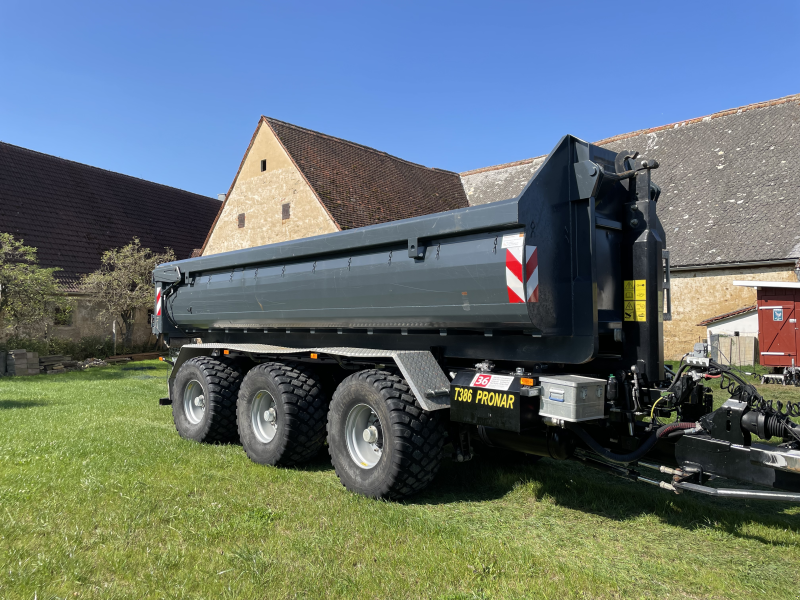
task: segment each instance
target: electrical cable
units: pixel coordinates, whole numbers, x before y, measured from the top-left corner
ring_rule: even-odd
[[[682,422],[673,423],[663,426],[651,434],[641,445],[638,449],[631,453],[623,455],[614,453],[604,447],[593,438],[577,423],[568,422],[564,424],[568,429],[576,434],[591,450],[610,461],[623,464],[637,461],[653,448],[660,438],[672,431],[683,429],[696,429],[696,423]]]
[[[661,397],[653,403],[651,410],[650,418],[652,423],[654,417],[654,413],[656,405],[664,399],[663,395],[662,397]]]

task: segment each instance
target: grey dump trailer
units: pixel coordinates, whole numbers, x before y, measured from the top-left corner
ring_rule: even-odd
[[[650,180],[658,161],[629,152],[616,153],[566,135],[516,198],[510,200],[336,233],[163,264],[154,270],[155,302],[152,333],[164,336],[174,358],[167,397],[180,436],[202,442],[240,441],[250,459],[263,464],[291,466],[313,458],[326,444],[337,474],[348,489],[374,497],[401,498],[423,489],[434,477],[447,449],[459,463],[490,447],[560,460],[570,460],[679,493],[687,491],[733,497],[800,501],[800,431],[791,420],[800,406],[773,406],[735,372],[708,359],[691,357],[673,373],[664,371],[662,323],[670,318],[668,251],[656,210],[660,189]],[[714,487],[705,484],[717,476],[757,485],[758,489]],[[731,399],[714,411],[709,383],[728,389]],[[780,438],[778,444],[756,443],[757,439]]]

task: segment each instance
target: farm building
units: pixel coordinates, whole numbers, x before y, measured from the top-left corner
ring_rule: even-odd
[[[659,160],[661,166],[652,176],[662,190],[658,211],[665,230],[672,268],[672,322],[664,322],[665,358],[679,358],[699,341],[706,340],[706,327],[697,325],[700,321],[756,303],[755,290],[731,285],[734,279],[797,281],[797,261],[800,256],[800,232],[796,225],[800,210],[800,175],[794,167],[800,160],[800,94],[725,111],[708,116],[617,136],[597,143],[618,152],[626,148]],[[471,205],[502,200],[517,195],[545,157],[536,158],[465,172],[460,175]]]
[[[203,255],[306,237],[469,206],[458,174],[415,164],[374,149],[270,118],[262,116],[204,246]]]
[[[754,289],[757,295],[757,316],[760,363],[765,366],[776,368],[800,366],[798,359],[800,329],[797,324],[798,309],[800,309],[800,282],[768,281],[756,280],[758,281],[733,281],[735,286]]]
[[[44,267],[59,267],[57,277],[66,294],[76,296],[77,302],[70,322],[53,330],[54,335],[75,339],[90,335],[108,335],[111,325],[96,321],[94,311],[79,293],[80,277],[100,268],[101,255],[104,251],[126,245],[137,236],[144,246],[160,253],[170,246],[179,258],[188,258],[193,250],[200,247],[220,206],[219,200],[0,142],[0,231],[11,234],[37,249],[39,264]],[[138,316],[133,338],[139,343],[149,338],[150,330],[146,314]],[[175,227],[175,216],[181,216],[180,227]]]
[[[710,357],[722,364],[751,365],[759,364],[758,342],[759,332],[759,317],[756,305],[752,305],[709,318],[700,322],[697,326],[706,328],[706,337]]]

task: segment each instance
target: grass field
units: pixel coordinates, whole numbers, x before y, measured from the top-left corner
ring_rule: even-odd
[[[250,464],[240,446],[205,446],[181,440],[173,428],[170,409],[156,404],[165,389],[166,366],[155,361],[61,375],[0,379],[0,598],[428,598],[451,599],[508,598],[799,598],[797,578],[800,567],[800,506],[756,502],[734,502],[675,495],[586,470],[579,465],[543,460],[535,465],[477,460],[464,464],[446,463],[428,491],[405,503],[379,502],[352,495],[341,487],[329,463],[322,457],[303,469],[277,469]],[[761,389],[797,399],[797,391],[767,386]]]

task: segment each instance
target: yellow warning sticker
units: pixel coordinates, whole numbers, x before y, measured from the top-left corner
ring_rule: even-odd
[[[646,322],[646,301],[635,301],[635,320],[638,322]]]
[[[625,280],[623,288],[624,296],[623,317],[625,321],[646,322],[646,280]]]
[[[624,301],[624,321],[635,321],[635,301]]]
[[[635,280],[635,299],[638,301],[642,301],[646,300],[646,280]]]
[[[635,299],[634,284],[634,280],[625,280],[623,289],[624,293],[624,300],[626,301]]]

